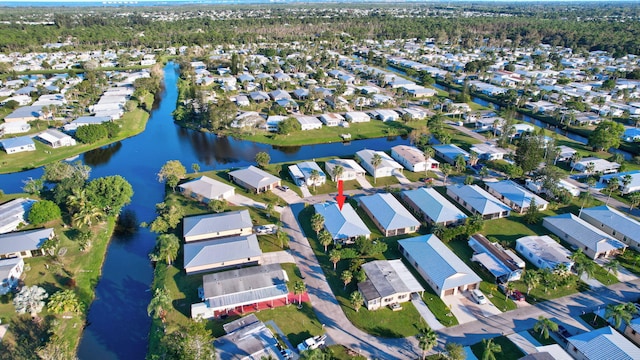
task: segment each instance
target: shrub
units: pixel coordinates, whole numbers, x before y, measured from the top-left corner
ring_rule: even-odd
[[[38,202],[33,205],[29,213],[28,218],[29,222],[37,225],[45,223],[52,220],[59,219],[61,216],[61,211],[59,207],[53,202],[48,200],[44,200]]]

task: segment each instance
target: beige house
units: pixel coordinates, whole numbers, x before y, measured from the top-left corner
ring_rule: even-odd
[[[0,234],[0,259],[19,257],[24,258],[43,255],[41,248],[47,240],[53,239],[55,235],[53,228],[43,228],[45,229],[40,229],[16,232],[12,232],[4,234]]]
[[[197,273],[244,266],[261,264],[262,252],[260,248],[255,234],[251,234],[218,239],[214,239],[184,244],[184,268],[187,274]]]
[[[375,310],[384,307],[409,301],[412,293],[419,293],[421,294],[425,291],[419,283],[399,258],[396,260],[381,260],[373,261],[363,264],[362,268],[365,273],[367,278],[365,281],[358,284],[358,290],[363,296],[365,305],[368,310]]]
[[[186,243],[197,241],[233,236],[244,236],[252,234],[253,225],[248,210],[233,211],[216,214],[208,214],[195,216],[185,217],[183,227],[183,236]]]
[[[421,223],[391,194],[385,193],[361,197],[358,199],[362,208],[385,236],[392,236],[413,233],[419,229]]]
[[[256,193],[260,193],[272,190],[276,187],[281,185],[281,179],[270,174],[254,166],[249,166],[248,168],[236,170],[228,173],[231,181],[246,189]]]

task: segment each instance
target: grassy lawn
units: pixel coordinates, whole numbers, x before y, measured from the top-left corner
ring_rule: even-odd
[[[616,258],[620,263],[624,267],[631,272],[639,276],[640,276],[640,253],[630,248],[627,248],[624,253],[618,255]]]
[[[609,285],[614,284],[619,282],[618,278],[612,274],[608,273],[606,269],[600,266],[595,266],[594,278],[606,286]]]
[[[338,360],[346,360],[350,359],[359,360],[366,360],[366,357],[359,355],[355,352],[341,345],[334,345],[326,347],[328,348],[332,355],[331,358]]]
[[[530,329],[529,328],[528,333],[542,345],[544,346],[549,345],[557,344],[557,343],[550,335],[549,337],[545,339],[544,337],[540,335],[540,332]]]
[[[379,177],[375,180],[373,176],[371,176],[367,173],[365,176],[367,180],[372,186],[377,187],[382,187],[399,184],[399,183],[398,179],[394,176],[383,177]]]
[[[493,338],[493,342],[501,346],[501,352],[494,354],[496,360],[509,360],[521,358],[525,355],[518,347],[505,336],[501,336]],[[471,349],[474,355],[481,360],[484,349],[482,341],[471,346]]]
[[[107,145],[138,134],[144,130],[149,114],[140,108],[127,113],[119,120],[114,121],[121,125],[121,130],[116,138],[102,140],[92,144],[81,144],[71,147],[65,147],[54,149],[35,139],[36,151],[25,152],[14,154],[7,154],[4,152],[0,152],[0,173],[8,173],[22,171],[41,166],[45,164],[72,157],[81,153]]]
[[[280,135],[264,131],[256,131],[252,133],[240,132],[234,133],[234,136],[247,140],[263,143],[282,146],[295,146],[324,143],[342,142],[341,134],[351,134],[351,140],[374,138],[403,135],[408,134],[411,130],[425,125],[427,121],[417,121],[406,123],[406,124],[399,121],[384,122],[373,120],[369,122],[352,124],[351,123],[349,128],[324,126],[320,129],[303,131],[296,132],[294,136],[288,135]]]

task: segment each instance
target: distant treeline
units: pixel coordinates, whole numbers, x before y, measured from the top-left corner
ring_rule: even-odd
[[[365,17],[359,13],[333,12],[329,18],[318,8],[313,8],[304,16],[283,8],[270,8],[269,17],[252,17],[217,20],[211,18],[194,16],[191,8],[188,15],[176,21],[157,21],[136,10],[126,15],[108,16],[108,10],[97,10],[80,15],[63,11],[54,13],[52,23],[48,25],[0,24],[0,52],[34,50],[42,51],[42,43],[61,42],[71,37],[81,48],[110,47],[115,46],[156,48],[169,46],[241,43],[325,40],[335,42],[367,39],[434,38],[437,43],[459,44],[464,47],[537,45],[543,43],[571,48],[575,51],[606,50],[618,57],[627,53],[640,54],[640,7],[631,4],[616,6],[544,5],[530,4],[526,6],[497,5],[493,7],[465,5],[448,9],[450,13],[446,16],[441,12],[436,16],[419,16],[429,11],[428,7],[414,6],[417,17],[395,17],[391,8],[381,8],[380,12],[369,11]],[[163,14],[186,11],[183,7],[162,8]],[[464,11],[474,11],[474,16],[462,17]],[[245,11],[257,11],[255,7]]]

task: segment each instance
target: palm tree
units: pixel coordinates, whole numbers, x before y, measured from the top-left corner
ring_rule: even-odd
[[[302,294],[306,291],[306,287],[305,283],[301,280],[296,280],[298,281],[294,282],[294,294],[298,295],[298,303],[300,307],[301,305],[301,298]]]
[[[73,215],[72,219],[72,223],[77,227],[87,226],[91,226],[94,220],[98,221],[104,216],[104,212],[98,207],[91,204],[92,203],[87,203],[84,208],[81,208],[78,212]]]
[[[500,345],[493,342],[493,339],[483,339],[482,341],[484,349],[482,355],[482,360],[496,360],[495,354],[497,353],[501,353],[502,349]]]
[[[67,197],[66,203],[69,210],[72,214],[74,214],[86,207],[88,201],[85,189],[83,188],[72,188],[72,194]]]
[[[62,290],[53,294],[49,299],[47,305],[48,310],[54,314],[73,313],[79,313],[84,309],[84,305],[79,299],[76,293],[72,290]]]
[[[611,273],[615,276],[617,276],[619,272],[620,262],[617,260],[613,259],[603,265],[604,268],[607,269],[607,274],[611,274]]]
[[[156,253],[158,258],[166,260],[167,265],[171,265],[177,256],[180,245],[180,241],[177,236],[172,233],[160,235],[157,239],[156,248]]]
[[[343,282],[344,286],[343,290],[346,290],[346,286],[352,281],[353,277],[353,273],[349,270],[344,270],[341,274],[341,279]]]
[[[558,331],[558,324],[551,320],[541,315],[541,316],[538,317],[538,321],[535,323],[534,327],[534,331],[539,331],[541,336],[545,339],[549,339],[549,331]]]
[[[340,165],[336,165],[333,170],[334,175],[334,179],[337,183],[339,181],[342,176],[344,172],[344,167]]]
[[[443,182],[446,187],[447,183],[447,179],[450,174],[451,174],[452,170],[451,164],[445,163],[440,166],[440,169],[444,176]]]
[[[314,169],[312,169],[310,173],[309,180],[312,182],[314,191],[316,190],[316,185],[320,178],[320,174],[318,170]]]
[[[374,169],[374,184],[378,183],[377,182],[377,168],[381,165],[382,161],[382,157],[377,153],[375,153],[372,158],[371,161],[371,165]]]
[[[420,334],[418,336],[419,346],[422,351],[422,357],[424,360],[426,352],[432,350],[437,344],[437,333],[432,329],[430,328],[425,330]]]
[[[147,310],[149,316],[153,316],[159,318],[164,325],[165,323],[167,311],[171,305],[172,300],[171,300],[169,292],[165,287],[159,287],[154,290],[154,295],[149,304]]]
[[[587,278],[593,278],[595,274],[596,268],[596,264],[583,253],[582,249],[578,249],[574,254],[572,254],[570,258],[574,263],[573,270],[577,273],[578,277],[582,277],[583,274],[587,276]]]
[[[580,153],[577,152],[573,154],[571,164],[571,169],[570,174],[572,174],[574,170],[577,163],[581,161],[583,157]]]
[[[623,176],[621,181],[622,183],[623,189],[622,187],[622,192],[624,192],[626,188],[630,185],[633,179],[631,175],[629,174],[627,174]]]
[[[324,218],[321,214],[317,213],[315,213],[311,218],[311,224],[312,228],[316,233],[317,236],[322,229],[323,228],[325,219]]]
[[[590,190],[593,185],[595,185],[595,179],[589,177],[587,181],[588,188],[586,192],[582,192],[580,195],[583,201],[580,209],[579,216],[580,216],[583,209],[587,202],[589,202],[593,199],[593,195],[592,195]]]
[[[619,328],[623,322],[628,325],[633,317],[638,311],[633,303],[629,302],[630,303],[614,304],[608,304],[605,310],[605,319],[612,319],[616,328]]]
[[[610,199],[613,191],[619,188],[619,179],[616,177],[612,177],[607,184],[607,187],[606,187],[609,192],[609,194],[607,200],[605,204],[608,204],[608,202]]]
[[[528,269],[530,270],[526,270],[523,276],[523,281],[527,287],[527,295],[529,295],[530,291],[538,286],[540,282],[540,273],[532,269]]]
[[[289,245],[289,237],[287,233],[281,229],[278,229],[276,232],[276,236],[280,243],[280,247],[283,249]]]
[[[341,259],[341,253],[339,250],[335,249],[334,249],[330,252],[329,253],[329,258],[332,263],[333,263],[334,267],[334,271],[336,270],[337,264]]]
[[[356,312],[358,312],[362,305],[364,301],[364,299],[362,295],[359,291],[355,290],[357,291],[352,292],[350,296],[350,302]]]
[[[328,246],[332,244],[333,243],[333,239],[331,235],[328,231],[324,230],[323,231],[319,233],[318,238],[321,245],[324,246],[324,251],[326,254]]]
[[[630,203],[629,211],[631,214],[631,212],[635,206],[636,208],[639,204],[640,206],[640,192],[634,192],[630,194],[629,194],[628,198]]]
[[[467,162],[462,154],[460,154],[455,157],[455,166],[454,164],[455,169],[459,172],[463,172],[466,167]]]

